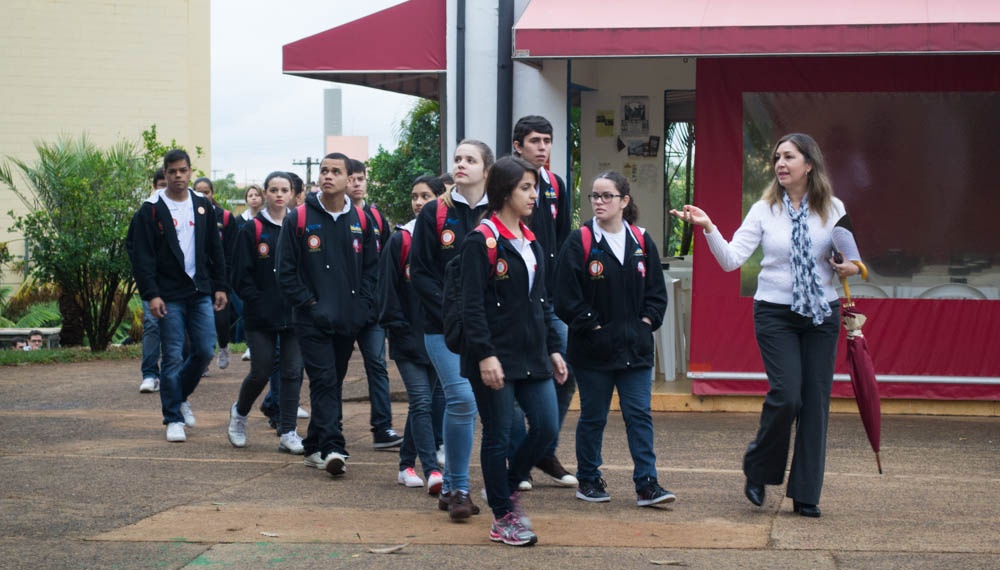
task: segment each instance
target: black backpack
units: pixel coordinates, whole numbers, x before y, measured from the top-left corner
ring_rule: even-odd
[[[445,265],[443,283],[443,298],[442,302],[443,326],[443,332],[446,346],[452,353],[461,354],[464,345],[463,304],[461,269],[461,255],[456,255]],[[473,231],[478,231],[486,237],[488,259],[492,267],[491,277],[494,273],[498,255],[496,239],[492,228],[485,224],[481,224]]]

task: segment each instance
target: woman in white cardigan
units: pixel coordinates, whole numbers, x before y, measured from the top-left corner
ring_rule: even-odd
[[[827,425],[839,326],[839,299],[834,287],[834,275],[847,276],[858,273],[858,267],[847,259],[837,264],[833,258],[832,228],[845,212],[843,203],[834,197],[822,154],[814,138],[797,132],[782,137],[775,146],[772,157],[775,178],[753,206],[729,243],[721,236],[705,211],[690,204],[670,214],[701,227],[710,249],[724,271],[736,270],[760,246],[764,252],[754,302],[755,333],[769,382],[756,438],[750,443],[744,456],[745,496],[756,506],[764,504],[765,486],[783,484],[793,421],[796,426],[795,447],[786,491],[796,513],[809,517],[820,517],[819,503],[825,466]]]

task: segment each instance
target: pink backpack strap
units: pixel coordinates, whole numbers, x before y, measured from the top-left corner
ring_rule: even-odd
[[[629,229],[633,237],[639,246],[644,256],[645,256],[646,252],[643,233],[641,229],[633,225],[625,223]]]
[[[297,234],[299,238],[304,237],[305,233],[307,212],[305,204],[301,204],[296,207],[297,217],[296,224]]]
[[[497,240],[492,229],[486,224],[480,224],[475,230],[483,235],[486,241],[488,261],[489,261],[491,268],[491,277],[496,274],[496,267],[498,256]]]
[[[412,240],[412,237],[409,231],[404,228],[399,228],[401,235],[401,243],[399,263],[401,271],[404,271],[407,263],[410,252]]]
[[[437,234],[439,238],[443,232],[447,216],[447,205],[443,199],[439,198],[438,200],[436,214],[436,224]]]
[[[260,244],[263,227],[262,223],[259,219],[255,218],[253,220],[254,225],[255,239],[255,246]]]

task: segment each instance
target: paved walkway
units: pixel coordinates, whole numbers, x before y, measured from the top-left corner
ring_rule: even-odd
[[[397,453],[372,451],[362,368],[355,360],[344,392],[354,401],[345,406],[345,428],[352,456],[345,479],[335,480],[276,450],[277,442],[259,413],[251,416],[249,448],[233,449],[224,435],[228,411],[248,366],[237,359],[227,371],[212,370],[191,400],[199,422],[183,445],[165,443],[157,395],[138,394],[138,361],[0,368],[0,568],[191,568],[209,566],[240,568],[615,568],[669,566],[699,568],[1000,568],[1000,419],[892,415],[883,422],[883,477],[877,474],[859,419],[851,414],[832,416],[822,519],[812,520],[793,515],[780,487],[770,487],[764,508],[754,508],[742,497],[741,452],[757,426],[755,413],[659,413],[654,416],[661,483],[680,497],[670,508],[640,509],[635,506],[622,419],[612,414],[605,442],[605,475],[613,502],[594,505],[573,499],[573,490],[551,486],[536,472],[537,487],[524,500],[540,538],[536,548],[517,549],[488,542],[489,516],[485,513],[464,524],[452,524],[425,492],[396,485]],[[571,412],[562,435],[561,459],[574,465],[573,428],[578,414]],[[477,452],[471,472],[477,496],[482,485]],[[394,554],[370,553],[371,548],[409,544]],[[403,425],[406,404],[394,404],[395,425]],[[403,391],[393,370],[393,393]]]

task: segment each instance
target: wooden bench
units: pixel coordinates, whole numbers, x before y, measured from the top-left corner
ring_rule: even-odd
[[[48,327],[46,328],[0,328],[0,345],[4,348],[10,347],[16,338],[22,338],[27,341],[30,332],[34,330],[41,331],[45,347],[50,349],[59,347],[59,345],[61,327]]]

